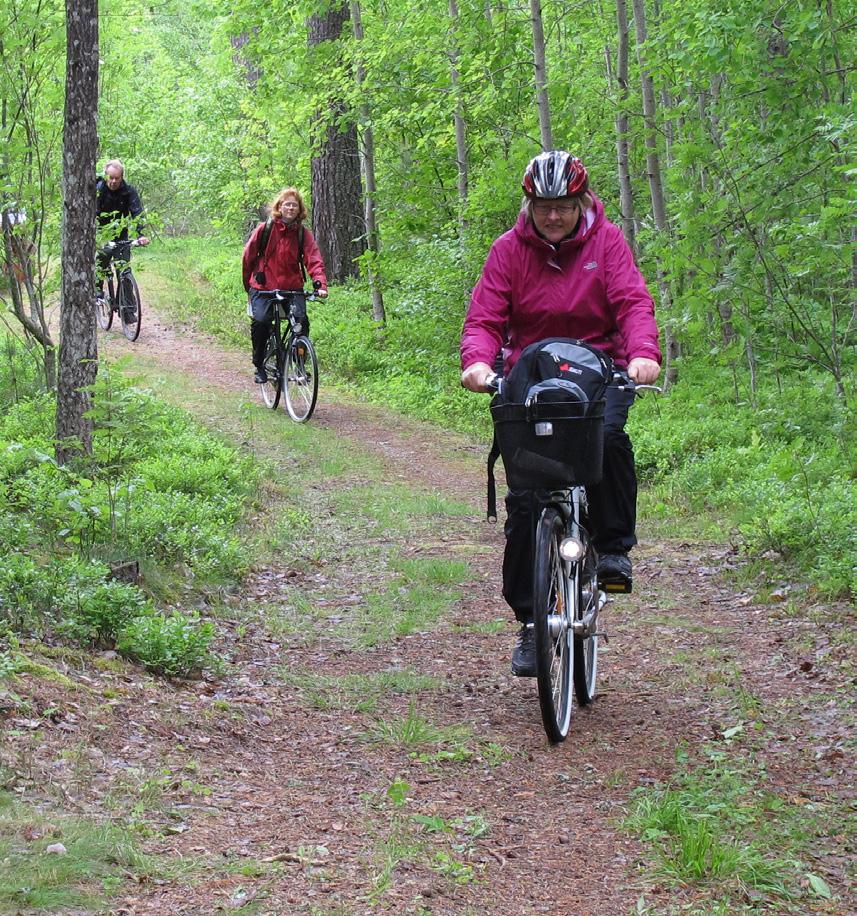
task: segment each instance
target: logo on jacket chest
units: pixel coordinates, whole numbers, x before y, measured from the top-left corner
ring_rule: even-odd
[[[596,269],[598,267],[598,263],[596,260],[592,260],[583,265],[583,269],[588,271]]]

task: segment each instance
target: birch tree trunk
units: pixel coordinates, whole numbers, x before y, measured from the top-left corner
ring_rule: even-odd
[[[66,0],[67,63],[66,68],[63,147],[63,191],[59,370],[56,418],[56,458],[61,465],[79,454],[92,452],[92,421],[85,416],[91,405],[91,397],[87,387],[94,382],[97,369],[97,350],[94,307],[94,263],[96,206],[93,180],[97,150],[98,62],[98,0]]]
[[[455,102],[454,113],[458,183],[458,215],[460,240],[463,244],[467,227],[465,215],[469,188],[469,174],[465,124],[458,64],[460,55],[458,44],[459,14],[457,0],[449,0],[449,12],[452,30],[452,38],[450,54],[451,76],[452,88]]]
[[[366,248],[357,130],[341,99],[331,97],[324,101],[325,110],[319,110],[315,124],[323,132],[311,162],[312,207],[312,227],[322,254],[328,278],[341,282],[359,274],[357,260]],[[346,2],[338,2],[329,7],[324,15],[313,15],[308,22],[308,46],[312,48],[322,43],[339,39],[350,13]]]
[[[530,5],[533,39],[536,92],[542,149],[548,150],[553,149],[553,145],[547,82],[546,50],[540,0],[530,0]]]
[[[636,234],[636,225],[629,159],[629,122],[627,109],[629,97],[629,64],[628,60],[629,34],[626,0],[616,0],[618,40],[616,71],[616,77],[619,89],[619,101],[616,119],[616,134],[617,164],[620,194],[620,204],[623,232],[636,257],[638,253]]]
[[[637,55],[641,75],[647,169],[654,222],[658,232],[668,236],[669,232],[657,144],[656,104],[653,79],[648,72],[644,58],[643,48],[647,39],[645,0],[633,0]],[[666,320],[662,322],[665,340],[664,381],[666,386],[673,384],[677,377],[674,363],[679,354],[678,342],[672,331],[669,320],[671,312],[672,294],[659,256],[657,262],[657,277],[663,311]]]
[[[380,276],[378,270],[377,258],[380,248],[380,240],[376,219],[376,188],[374,138],[371,122],[371,116],[368,103],[363,101],[360,106],[360,113],[363,126],[360,146],[361,166],[364,182],[364,215],[367,245],[371,257],[367,269],[367,275],[372,295],[373,305],[373,321],[383,324],[386,320]],[[355,77],[360,97],[364,99],[363,88],[365,81],[365,67],[362,60],[362,44],[364,36],[359,0],[351,0],[350,6],[353,32],[357,47],[357,57],[355,71]]]

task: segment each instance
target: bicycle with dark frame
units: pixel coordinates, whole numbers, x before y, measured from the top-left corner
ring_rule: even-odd
[[[307,332],[307,303],[319,299],[315,292],[321,285],[314,282],[314,290],[271,290],[266,292],[271,297],[273,321],[264,356],[263,364],[267,380],[260,384],[263,401],[268,408],[275,410],[283,396],[288,414],[296,422],[306,422],[311,417],[316,405],[318,390],[318,361],[314,346]]]
[[[586,486],[600,481],[603,450],[604,399],[588,403],[576,402],[511,404],[496,402],[491,405],[492,419],[509,486],[532,491],[533,539],[533,620],[537,684],[542,721],[549,740],[557,744],[566,738],[571,722],[574,694],[580,706],[588,705],[595,698],[599,639],[598,617],[612,591],[629,591],[623,583],[598,582],[598,557],[592,538]],[[657,385],[636,385],[623,370],[614,370],[609,386],[639,394],[646,390],[662,391]],[[492,473],[489,477],[489,516],[497,517]],[[488,387],[501,393],[503,379],[497,375]]]
[[[130,249],[139,246],[141,242],[135,240],[116,240],[105,243],[100,250],[102,258],[110,260],[105,279],[106,290],[96,291],[95,302],[96,317],[100,327],[106,332],[111,328],[115,314],[119,315],[123,333],[130,342],[136,341],[140,334],[142,310],[139,289],[130,264]]]

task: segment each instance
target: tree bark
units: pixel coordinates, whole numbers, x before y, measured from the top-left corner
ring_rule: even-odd
[[[369,105],[364,100],[361,104],[362,135],[361,146],[361,169],[364,181],[364,215],[368,250],[371,256],[367,269],[367,274],[373,301],[373,321],[383,324],[386,318],[380,276],[378,270],[377,258],[380,248],[380,239],[376,219],[376,187],[374,141]],[[365,69],[362,59],[362,44],[364,37],[359,0],[350,0],[351,14],[354,37],[357,44],[357,58],[355,75],[360,97],[364,98],[363,87],[365,80]]]
[[[457,0],[448,0],[449,12],[452,28],[452,37],[450,54],[451,80],[454,99],[454,121],[456,144],[458,191],[459,236],[462,245],[466,234],[467,224],[465,215],[469,189],[469,167],[466,140],[466,131],[458,66],[460,55],[458,44],[459,14]]]
[[[67,63],[66,68],[63,149],[63,191],[59,373],[56,418],[56,458],[61,465],[78,454],[92,452],[92,421],[85,416],[91,405],[91,396],[87,389],[94,381],[97,369],[97,351],[94,308],[95,196],[93,182],[97,150],[98,0],[66,0]]]
[[[638,59],[641,75],[647,168],[654,223],[658,232],[669,236],[669,231],[657,143],[656,104],[653,80],[646,67],[643,51],[647,38],[645,0],[633,0],[633,5]],[[666,319],[663,323],[665,343],[664,378],[667,388],[677,380],[675,361],[680,353],[679,343],[671,328],[670,319],[672,297],[670,286],[661,262],[658,257],[657,275],[662,307]]]
[[[616,120],[616,143],[621,215],[624,234],[636,257],[637,255],[636,223],[629,160],[629,124],[627,107],[629,97],[628,24],[626,0],[616,0],[618,39],[616,74],[619,88],[619,99]]]
[[[316,139],[311,168],[312,200],[312,227],[324,260],[328,278],[341,282],[359,274],[357,260],[365,250],[366,244],[364,219],[361,202],[362,195],[357,130],[354,121],[342,100],[330,96],[318,112],[315,125],[321,132],[321,137]],[[325,15],[313,15],[308,22],[308,42],[310,49],[325,42],[338,40],[349,17],[349,10],[345,1],[330,7]]]
[[[543,26],[540,0],[530,0],[530,6],[534,53],[535,81],[542,150],[549,150],[553,148],[552,133],[547,82],[546,47]]]

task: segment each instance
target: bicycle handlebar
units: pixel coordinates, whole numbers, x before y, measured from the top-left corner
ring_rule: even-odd
[[[654,391],[659,393],[663,393],[663,389],[659,386],[651,384],[639,384],[629,377],[626,371],[621,369],[615,369],[609,387],[619,390],[628,390],[634,392],[635,395],[642,396],[642,392],[647,391]],[[504,377],[496,373],[489,379],[485,383],[490,393],[501,394]]]
[[[106,242],[101,247],[102,252],[109,253],[122,246],[135,247],[140,247],[140,243],[139,239],[131,239],[123,240],[119,239]]]

